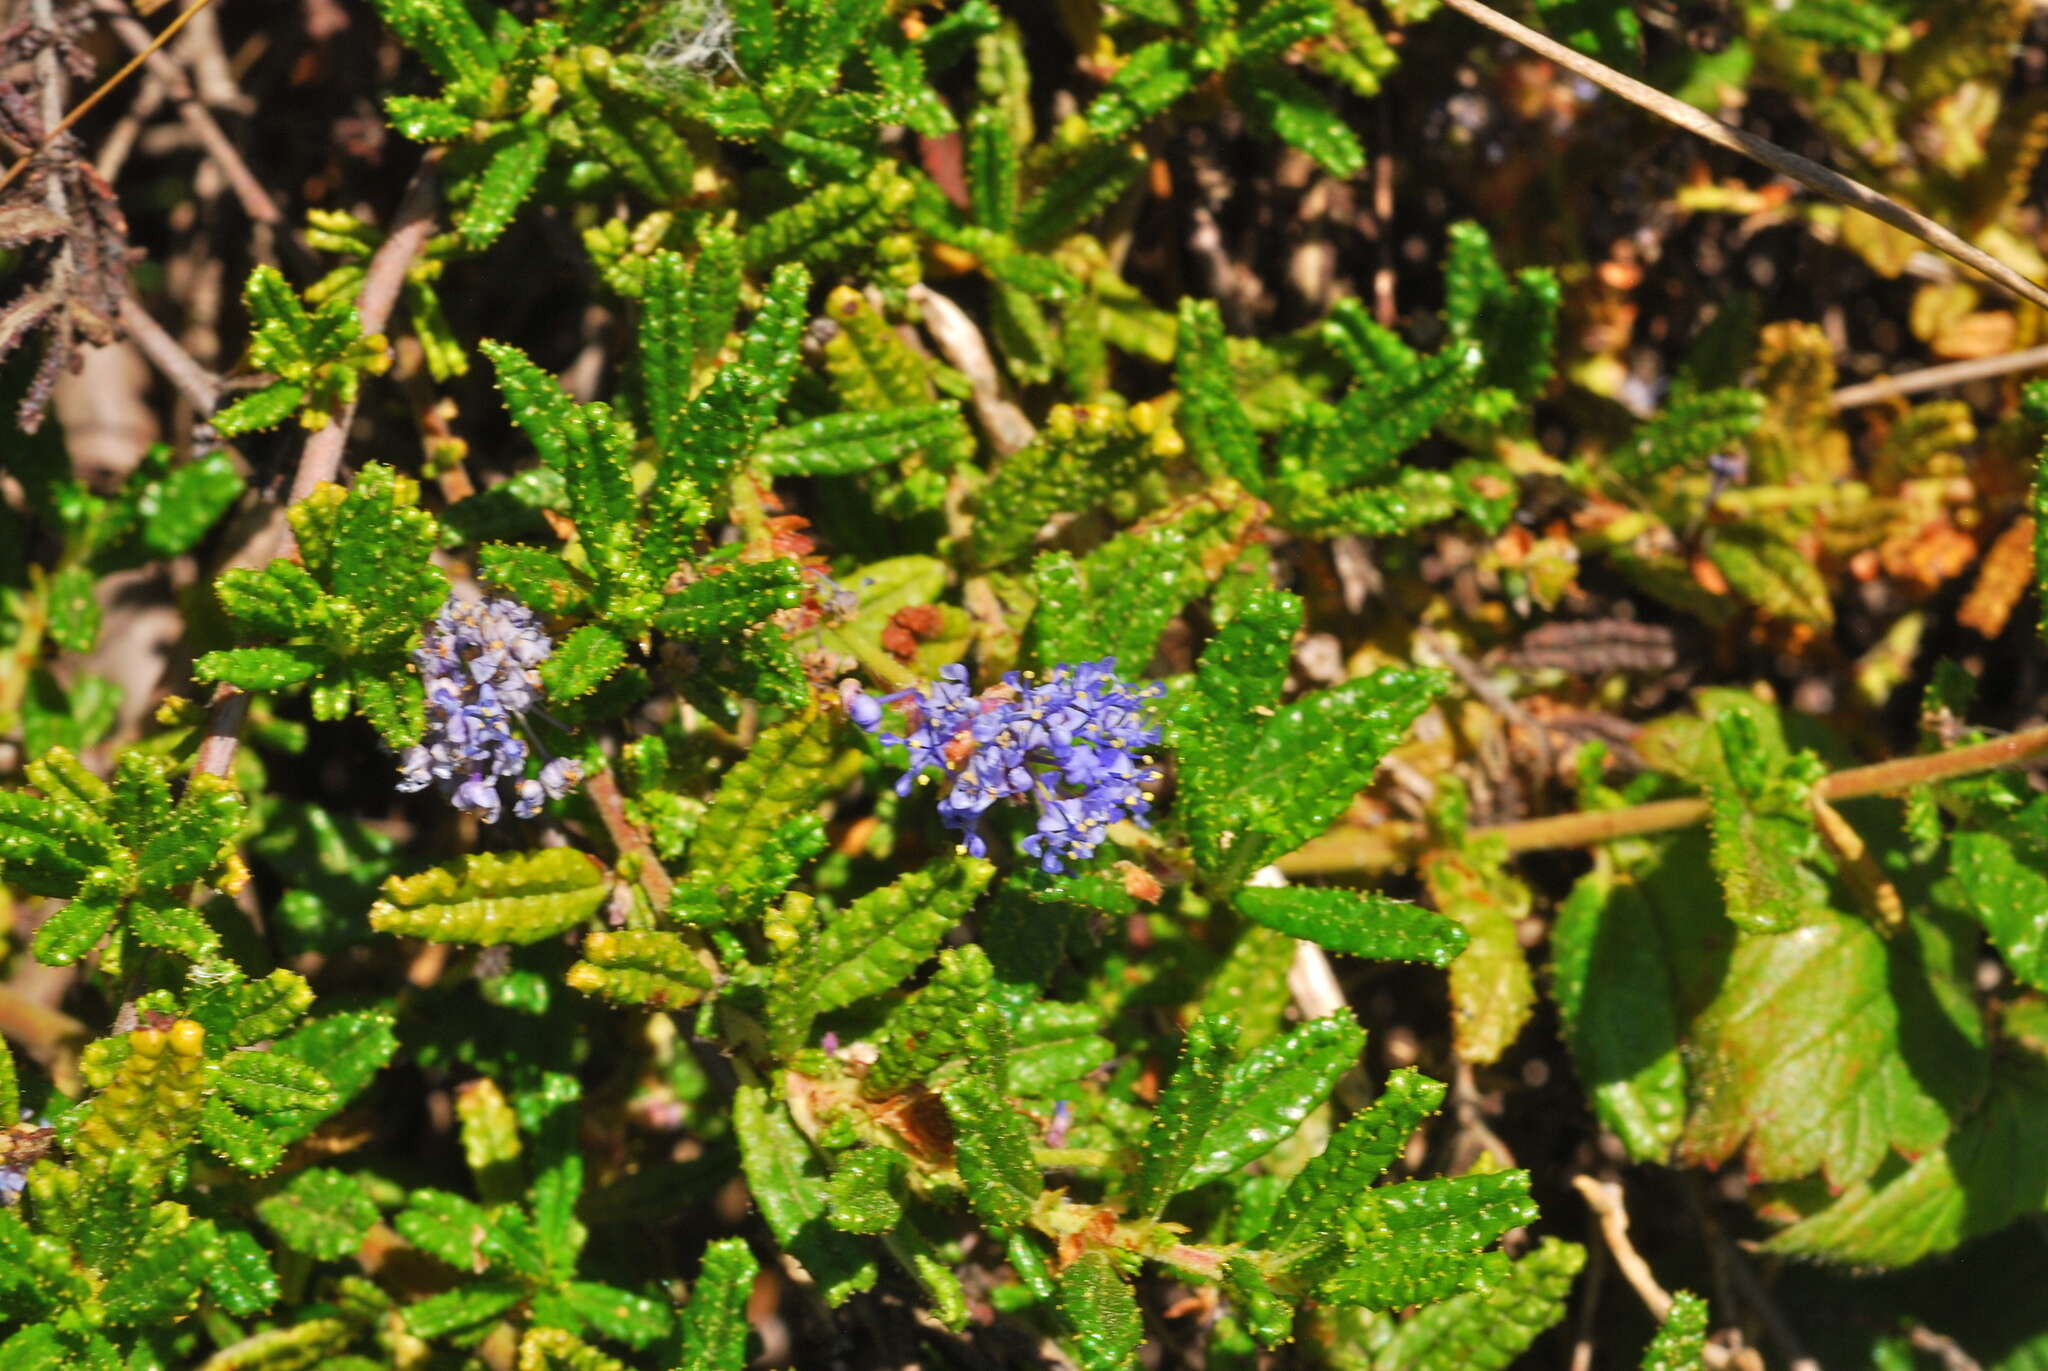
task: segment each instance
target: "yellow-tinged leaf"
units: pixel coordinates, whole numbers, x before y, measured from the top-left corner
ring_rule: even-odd
[[[1504,869],[1503,854],[1480,851],[1434,853],[1424,862],[1423,875],[1439,911],[1464,927],[1470,942],[1450,965],[1449,984],[1454,1016],[1454,1040],[1459,1057],[1480,1066],[1497,1061],[1511,1046],[1529,1017],[1536,997],[1532,975],[1517,936],[1517,923],[1531,912],[1529,889]]]
[[[603,904],[611,886],[611,874],[593,858],[570,847],[515,854],[475,854],[409,877],[392,877],[384,883],[384,896],[370,910],[370,922],[377,931],[442,941],[484,944],[529,943],[559,934],[591,917]]]

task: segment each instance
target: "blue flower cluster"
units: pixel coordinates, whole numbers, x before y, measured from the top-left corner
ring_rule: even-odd
[[[25,1188],[28,1169],[49,1151],[54,1134],[44,1121],[36,1118],[25,1107],[21,1112],[21,1123],[0,1129],[0,1209],[15,1204]]]
[[[911,759],[895,789],[905,796],[936,767],[947,786],[939,802],[941,822],[963,834],[962,845],[971,855],[984,856],[987,847],[978,829],[983,815],[1001,799],[1030,799],[1039,807],[1036,830],[1021,845],[1049,873],[1092,857],[1112,824],[1127,818],[1142,824],[1162,775],[1148,751],[1162,739],[1148,704],[1164,692],[1157,682],[1137,689],[1117,677],[1113,659],[1057,667],[1042,679],[1036,672],[1007,673],[1001,685],[975,696],[960,665],[943,668],[937,681],[881,697],[869,696],[851,681],[841,684],[841,695],[852,721],[882,742],[907,747]],[[884,704],[901,703],[910,731],[901,735],[885,728]]]
[[[562,796],[581,779],[580,764],[572,759],[548,760],[536,779],[525,776],[530,746],[514,729],[538,702],[540,678],[536,668],[552,654],[552,643],[532,610],[505,597],[470,602],[451,597],[431,624],[413,657],[425,684],[428,723],[425,744],[407,748],[400,760],[399,791],[414,792],[436,784],[458,810],[476,813],[485,823],[497,823],[502,813],[501,780],[514,782],[514,813],[523,819],[537,814],[547,799]]]

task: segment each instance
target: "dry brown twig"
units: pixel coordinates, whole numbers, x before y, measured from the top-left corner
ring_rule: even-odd
[[[1444,4],[1653,114],[1723,148],[1739,153],[1823,195],[1859,210],[1922,241],[2031,303],[2048,309],[2048,290],[1947,228],[1851,178],[1753,134],[1727,124],[1686,103],[1620,73],[1500,13],[1477,0],[1444,0]]]
[[[147,58],[171,39],[213,0],[196,0],[154,37],[146,51],[138,53],[53,125],[44,130],[39,140],[0,176],[0,191],[4,191],[28,169],[37,155],[66,133],[81,118],[143,65]]]
[[[1661,1323],[1669,1313],[1674,1299],[1660,1284],[1632,1243],[1629,1232],[1629,1220],[1621,1185],[1581,1173],[1572,1182],[1596,1217],[1603,1240],[1617,1268],[1634,1290],[1654,1319]]]
[[[925,327],[949,364],[969,378],[975,412],[992,444],[1004,456],[1029,444],[1037,432],[1025,413],[1004,395],[1001,378],[981,330],[951,298],[920,284],[911,287],[910,296],[923,310]]]
[[[151,316],[131,292],[120,303],[118,321],[139,350],[158,368],[189,401],[200,417],[211,415],[219,401],[221,379],[199,362]]]
[[[117,36],[146,64],[150,73],[163,83],[180,116],[224,176],[246,214],[255,221],[276,227],[285,221],[281,210],[199,97],[180,63],[160,50],[162,40],[133,17],[122,0],[97,0],[95,8],[105,17]],[[203,3],[192,6],[178,21],[179,25],[203,8]]]

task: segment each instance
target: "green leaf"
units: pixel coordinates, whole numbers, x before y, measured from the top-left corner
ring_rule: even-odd
[[[1234,96],[1246,111],[1285,142],[1307,153],[1328,173],[1343,180],[1354,176],[1365,166],[1366,151],[1339,114],[1332,109],[1328,97],[1299,79],[1283,66],[1267,64],[1231,83]]]
[[[1724,766],[1706,775],[1713,864],[1720,877],[1728,914],[1740,927],[1753,932],[1780,932],[1798,926],[1811,910],[1826,903],[1826,887],[1812,865],[1820,856],[1820,839],[1811,805],[1812,787],[1825,770],[1816,756],[1770,750],[1751,715],[1732,709],[1713,716]]]
[[[690,852],[693,879],[709,889],[718,890],[717,878],[792,819],[813,810],[825,795],[835,719],[817,710],[785,721],[762,731],[744,757],[728,771],[698,827]]]
[[[1000,107],[994,104],[978,105],[968,121],[965,143],[968,187],[973,218],[978,224],[1002,234],[1014,226],[1018,208],[1019,150],[1011,121]]]
[[[245,490],[246,483],[230,457],[225,452],[212,452],[196,457],[143,488],[135,504],[142,521],[143,546],[158,557],[175,557],[192,549]]]
[[[1508,1230],[1534,1221],[1537,1210],[1528,1197],[1529,1176],[1519,1171],[1405,1182],[1367,1191],[1344,1218],[1341,1245],[1304,1269],[1308,1272],[1328,1271],[1317,1288],[1318,1297],[1332,1303],[1389,1310],[1439,1300],[1468,1289],[1485,1289],[1499,1280],[1507,1265],[1500,1254],[1482,1250]]]
[[[720,490],[772,420],[792,382],[800,355],[799,346],[811,276],[800,266],[788,263],[776,269],[762,304],[741,343],[738,356],[719,371],[710,384],[686,406],[676,425],[674,443],[663,455],[657,482],[686,481],[709,497]],[[749,245],[765,221],[748,234]]]
[[[55,913],[38,928],[32,945],[35,958],[48,966],[58,967],[70,965],[91,951],[114,924],[118,909],[116,905],[81,898],[73,900]]]
[[[224,986],[205,988],[188,996],[185,1013],[206,1028],[209,1045],[219,1048],[251,1046],[284,1035],[311,1006],[315,997],[304,977],[295,972],[281,969],[258,981],[238,980]]]
[[[741,256],[749,267],[759,269],[775,263],[779,272],[806,266],[820,270],[871,249],[876,240],[901,224],[915,189],[891,159],[877,159],[861,179],[833,182],[803,200],[758,219],[741,235]]]
[[[766,434],[754,455],[758,470],[770,477],[827,476],[855,475],[923,453],[946,468],[973,449],[973,438],[965,427],[956,402],[945,401],[871,411],[840,411]]]
[[[543,615],[572,615],[588,609],[589,591],[583,578],[558,555],[539,548],[521,544],[488,543],[479,550],[480,578]]]
[[[1259,1240],[1261,1246],[1291,1254],[1290,1262],[1334,1242],[1338,1219],[1400,1154],[1416,1128],[1440,1106],[1446,1087],[1406,1067],[1394,1071],[1372,1107],[1348,1121],[1289,1184]]]
[[[385,1010],[370,1009],[333,1014],[306,1024],[275,1044],[272,1054],[290,1056],[311,1066],[328,1080],[338,1101],[345,1103],[356,1098],[397,1053],[393,1016]],[[325,1118],[325,1111],[294,1118],[284,1131],[294,1140],[307,1134]]]
[[[539,668],[547,699],[559,701],[571,701],[590,694],[614,674],[625,659],[626,647],[617,634],[597,624],[585,624],[556,643],[554,651]]]
[[[1982,923],[2012,974],[2037,989],[2048,989],[2048,800],[2038,799],[2011,814],[1973,814],[1972,821],[1952,834],[1950,866],[1975,918]]]
[[[906,1155],[886,1146],[867,1146],[841,1155],[828,1183],[828,1211],[832,1226],[846,1232],[878,1236],[894,1228],[903,1216],[902,1184],[909,1165]]]
[[[779,611],[797,607],[803,596],[803,577],[795,561],[781,559],[721,566],[718,574],[708,574],[669,596],[654,620],[656,627],[673,636],[705,642],[732,642]]]
[[[334,661],[321,649],[309,647],[262,647],[231,649],[204,654],[194,663],[194,677],[203,682],[220,682],[247,691],[274,691],[304,684],[332,670]]]
[[[522,1093],[514,1103],[523,1125],[533,1137],[530,1167],[533,1178],[530,1192],[536,1240],[547,1269],[554,1272],[572,1271],[587,1239],[587,1228],[577,1219],[576,1210],[583,1193],[585,1169],[581,1140],[581,1089],[575,1078],[564,1073],[548,1073],[540,1090]]]
[[[232,1227],[221,1230],[210,1261],[201,1273],[207,1288],[221,1308],[234,1317],[247,1318],[261,1313],[272,1307],[281,1296],[281,1286],[265,1249],[247,1229]]]
[[[135,899],[128,904],[124,921],[126,933],[145,945],[178,954],[192,960],[200,960],[215,951],[219,944],[219,936],[200,912],[180,903],[156,903]],[[198,862],[201,869],[211,864],[209,859]]]
[[[456,229],[468,251],[481,251],[501,236],[532,191],[546,162],[550,139],[537,128],[516,130],[512,136],[498,143],[474,183],[469,202],[456,219]]]
[[[1350,681],[1276,710],[1241,763],[1226,804],[1242,827],[1246,849],[1276,856],[1291,851],[1326,830],[1374,776],[1382,758],[1404,739],[1410,726],[1446,688],[1447,678],[1435,671],[1383,669],[1367,677]],[[1238,857],[1234,864],[1241,869],[1248,858]]]
[[[1079,1082],[1117,1055],[1114,1046],[1096,1031],[1103,1027],[1103,1014],[1093,1006],[1040,1000],[1026,1007],[1018,1016],[1002,1081],[1011,1094],[1033,1098],[1052,1098],[1062,1093],[1065,1087]]]
[[[288,1143],[269,1128],[230,1107],[223,1098],[216,1096],[207,1100],[201,1107],[198,1129],[199,1135],[214,1153],[252,1175],[265,1175],[275,1170],[282,1162]]]
[[[1400,458],[1468,397],[1480,370],[1481,356],[1471,345],[1454,343],[1415,363],[1414,370],[1377,370],[1364,374],[1323,424],[1301,427],[1289,435],[1300,459],[1331,488],[1392,481],[1401,475]]]
[[[873,1037],[879,1051],[862,1084],[865,1091],[876,1096],[891,1094],[915,1082],[931,1086],[933,1074],[955,1057],[998,1055],[1007,1047],[1007,1023],[989,1000],[994,977],[989,959],[979,946],[941,949],[939,968],[930,981],[893,1008]]]
[[[1736,593],[1768,614],[1827,630],[1834,624],[1834,613],[1830,586],[1813,560],[1795,542],[1774,528],[1753,522],[1719,525],[1707,553]]]
[[[1689,1291],[1680,1290],[1673,1293],[1672,1304],[1640,1362],[1641,1371],[1699,1371],[1703,1367],[1709,1313],[1707,1301]]]
[[[1130,55],[1087,109],[1088,130],[1099,142],[1108,143],[1123,139],[1163,112],[1193,88],[1197,75],[1195,55],[1188,46],[1168,41],[1145,44]]]
[[[682,1312],[682,1350],[679,1371],[744,1371],[749,1328],[745,1309],[760,1268],[742,1238],[727,1238],[712,1242],[706,1247],[699,1275]]]
[[[1015,238],[1023,248],[1049,249],[1117,202],[1138,180],[1148,164],[1148,155],[1140,143],[1111,140],[1090,140],[1065,159],[1045,177],[1020,211]]]
[[[925,363],[905,343],[885,317],[860,291],[844,284],[829,293],[826,314],[839,325],[838,333],[824,344],[825,363],[837,395],[849,410],[878,412],[925,406],[932,398]]]
[[[1511,399],[1531,399],[1552,372],[1551,345],[1561,294],[1556,277],[1544,269],[1519,271],[1511,282],[1499,265],[1487,233],[1477,224],[1467,220],[1450,227],[1450,254],[1445,269],[1444,322],[1454,338],[1479,343],[1486,360],[1480,383],[1507,391]]]
[[[1423,877],[1442,914],[1460,924],[1468,936],[1467,946],[1450,965],[1450,979],[1455,1047],[1461,1057],[1478,1064],[1493,1064],[1511,1047],[1533,1011],[1536,995],[1533,977],[1518,937],[1518,924],[1530,914],[1532,898],[1527,887],[1505,869],[1505,849],[1474,844],[1463,852],[1433,852],[1423,863]]]
[[[468,79],[498,71],[499,54],[465,0],[374,0],[378,13],[407,47],[416,52],[443,81],[456,85]]]
[[[854,1293],[870,1288],[878,1277],[877,1268],[858,1242],[830,1227],[825,1220],[827,1204],[823,1167],[780,1103],[771,1100],[760,1086],[743,1085],[734,1093],[733,1126],[739,1141],[742,1162],[754,1203],[785,1250],[807,1270],[830,1305],[837,1305]]]
[[[1374,1363],[1388,1371],[1503,1371],[1546,1330],[1564,1319],[1567,1295],[1586,1258],[1584,1247],[1548,1237],[1535,1250],[1512,1266],[1506,1279],[1490,1290],[1463,1294],[1421,1310],[1404,1323]]]
[[[13,1054],[4,1039],[0,1039],[0,1119],[13,1120],[20,1118],[20,1101],[18,1076]]]
[[[325,1077],[301,1060],[278,1052],[254,1051],[233,1051],[220,1060],[215,1079],[222,1092],[235,1103],[255,1112],[301,1111],[316,1112],[332,1109],[338,1102],[332,1087]]]
[[[480,1273],[488,1265],[484,1250],[490,1224],[486,1211],[467,1199],[442,1191],[416,1188],[408,1197],[407,1206],[394,1221],[399,1232],[418,1249],[460,1273]]]
[[[1684,968],[1713,968],[1708,942],[1725,938],[1726,924],[1709,895],[1686,888],[1668,874],[1677,861],[1624,864],[1609,850],[1596,853],[1594,869],[1578,881],[1561,907],[1551,936],[1555,996],[1576,1070],[1590,1092],[1596,1112],[1637,1161],[1661,1160],[1680,1136],[1686,1113],[1686,1071],[1681,1049],[1687,1014]]]
[[[229,617],[256,631],[281,636],[313,632],[322,625],[322,592],[318,582],[299,563],[279,559],[261,569],[229,568],[214,581],[214,594]]]
[[[152,1235],[138,1248],[125,1254],[108,1269],[106,1282],[98,1292],[98,1303],[107,1322],[140,1327],[183,1316],[195,1306],[201,1290],[201,1272],[213,1261],[217,1234],[211,1225],[187,1223],[177,1227],[158,1222]]]
[[[1994,1059],[1989,1089],[1981,1106],[1959,1121],[1951,1136],[1908,1163],[1894,1161],[1850,1187],[1825,1208],[1769,1239],[1770,1250],[1866,1267],[1900,1267],[2003,1227],[2018,1217],[2048,1209],[2048,1156],[2038,1144],[2048,1123],[2048,1059],[2032,1050],[2013,1050]]]
[[[1982,1095],[1986,1076],[1983,1030],[1961,964],[1968,951],[1949,929],[1921,916],[1909,920],[1908,931],[1887,939],[1862,919],[1830,911],[1789,933],[1739,935],[1717,996],[1695,1022],[1686,1058],[1693,1103],[1678,1154],[1693,1164],[1717,1165],[1741,1149],[1750,1174],[1760,1180],[1789,1180],[1819,1170],[1836,1186],[1849,1186],[1871,1175],[1894,1149],[1916,1155],[1940,1146],[1953,1120]],[[1924,1062],[1942,1062],[1938,1073],[1919,1068]]]
[[[1171,1197],[1188,1186],[1191,1173],[1208,1156],[1210,1135],[1224,1111],[1237,1030],[1233,1020],[1200,1018],[1189,1027],[1175,1071],[1161,1095],[1148,1128],[1132,1185],[1131,1212],[1143,1217],[1156,1217]]]
[[[944,1087],[944,1102],[955,1129],[956,1159],[971,1207],[984,1222],[997,1230],[1014,1230],[1025,1222],[1043,1184],[1033,1157],[1034,1131],[1029,1119],[1009,1104],[992,1072],[972,1069]]]
[[[1701,392],[1687,388],[1671,396],[1655,417],[1642,426],[1629,444],[1607,453],[1604,460],[1607,470],[1626,482],[1641,482],[1667,471],[1703,472],[1706,458],[1735,444],[1755,430],[1763,415],[1764,397],[1755,391],[1734,388]]]
[[[583,943],[584,960],[571,967],[565,979],[571,987],[586,994],[599,994],[616,1003],[642,1004],[667,1010],[691,1005],[713,987],[712,975],[694,948],[675,932],[621,930],[592,932]]]
[[[52,640],[65,651],[83,653],[91,650],[97,640],[102,620],[101,610],[94,594],[96,578],[91,569],[80,564],[59,570],[48,582],[48,630]]]
[[[1214,302],[1185,299],[1180,304],[1178,343],[1175,363],[1188,439],[1195,455],[1212,478],[1229,478],[1256,492],[1262,488],[1260,443],[1245,407],[1236,392],[1229,368],[1220,311]]]
[[[605,552],[615,552],[636,520],[637,504],[632,488],[624,423],[602,404],[578,405],[552,378],[512,345],[486,340],[478,345],[496,368],[498,387],[507,409],[539,453],[545,465],[561,473],[579,536],[597,553],[593,571],[602,575]]]
[[[999,566],[1026,549],[1045,522],[1056,514],[1081,514],[1094,509],[1138,480],[1146,470],[1181,448],[1181,440],[1152,405],[1139,404],[1120,411],[1106,405],[1054,406],[1033,442],[1006,457],[977,498],[973,540],[976,562],[985,567]]]
[[[1442,968],[1449,965],[1467,947],[1468,935],[1463,926],[1432,911],[1376,893],[1328,888],[1245,886],[1230,897],[1237,910],[1258,924],[1317,944],[1329,950],[1377,960],[1417,962]]]
[[[939,939],[967,913],[995,873],[992,864],[979,858],[955,856],[902,876],[889,886],[868,893],[827,918],[822,932],[804,954],[811,1001],[818,1013],[834,1009],[894,987],[931,956]]]
[[[673,1322],[667,1305],[644,1296],[595,1282],[571,1281],[557,1288],[555,1295],[591,1327],[604,1336],[637,1348],[644,1347],[669,1333]]]
[[[404,1314],[405,1329],[416,1337],[430,1339],[480,1328],[507,1313],[526,1296],[523,1287],[497,1280],[483,1279],[469,1282],[439,1294],[429,1296],[406,1307]]]
[[[1176,726],[1169,740],[1179,751],[1183,810],[1200,864],[1210,870],[1230,863],[1244,869],[1242,862],[1225,856],[1236,843],[1234,793],[1243,780],[1243,761],[1259,737],[1264,712],[1281,690],[1292,654],[1292,640],[1302,623],[1302,602],[1291,594],[1263,589],[1255,590],[1203,651],[1194,680],[1174,697],[1170,707]]]
[[[1285,1036],[1259,1047],[1230,1069],[1224,1081],[1222,1106],[1203,1143],[1203,1153],[1187,1171],[1184,1185],[1222,1178],[1264,1155],[1292,1135],[1313,1110],[1327,1101],[1339,1077],[1358,1064],[1366,1036],[1347,1010],[1305,1024]]]
[[[1144,1341],[1143,1321],[1135,1296],[1110,1255],[1099,1250],[1087,1251],[1059,1272],[1060,1310],[1073,1330],[1078,1363],[1084,1371],[1119,1371],[1134,1364],[1137,1351]]]
[[[305,387],[286,381],[279,381],[243,396],[212,416],[210,424],[221,437],[232,438],[276,427],[295,413],[306,396]]]
[[[1251,535],[1259,507],[1226,487],[1177,502],[1091,551],[1078,564],[1065,552],[1041,554],[1032,568],[1040,599],[1033,621],[1044,661],[1074,662],[1113,658],[1130,674],[1143,673],[1169,623],[1227,567]]]
[[[611,887],[608,872],[591,857],[568,847],[523,853],[471,855],[410,877],[391,877],[383,883],[384,898],[370,908],[370,925],[379,932],[437,940],[487,945],[531,943],[554,936],[582,924],[602,907]]]
[[[361,1181],[352,1175],[324,1168],[300,1172],[286,1187],[257,1204],[259,1216],[289,1249],[323,1260],[340,1260],[357,1250],[380,1214]]]

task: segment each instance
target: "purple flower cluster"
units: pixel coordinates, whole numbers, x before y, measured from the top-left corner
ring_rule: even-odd
[[[1056,668],[1043,679],[1031,672],[1005,674],[1002,684],[979,695],[970,692],[964,667],[947,666],[936,682],[874,698],[849,681],[841,685],[841,696],[853,722],[883,742],[908,748],[910,763],[895,789],[905,796],[936,767],[947,787],[939,800],[941,822],[963,834],[962,847],[972,855],[985,855],[986,845],[978,830],[983,815],[1000,800],[1029,798],[1039,807],[1036,830],[1021,846],[1052,874],[1093,855],[1111,825],[1126,818],[1143,823],[1162,775],[1147,749],[1158,745],[1162,732],[1151,720],[1149,702],[1164,693],[1157,683],[1136,689],[1116,676],[1114,658]],[[900,735],[885,728],[883,705],[901,702],[910,732]]]
[[[530,745],[515,730],[538,701],[540,682],[537,666],[551,655],[552,643],[533,611],[505,597],[470,602],[451,597],[431,624],[413,657],[425,684],[428,723],[425,744],[407,748],[400,760],[399,791],[414,792],[435,784],[459,810],[477,813],[485,823],[497,823],[502,813],[501,781],[513,781],[515,814],[523,819],[537,814],[547,799],[561,797],[581,779],[580,764],[572,759],[551,759],[534,779],[525,775]]]

